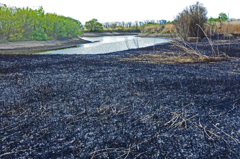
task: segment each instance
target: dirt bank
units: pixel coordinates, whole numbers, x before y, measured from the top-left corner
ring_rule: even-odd
[[[153,33],[142,33],[140,34],[139,34],[135,37],[169,37],[174,36],[169,34]]]
[[[176,34],[168,34],[154,33],[141,33],[136,36],[137,37],[178,37],[178,35]],[[218,35],[220,39],[227,38],[238,38],[240,37],[240,33],[233,33],[229,34],[220,34]],[[217,38],[217,35],[216,36]]]
[[[82,35],[80,36],[83,37],[94,37],[109,36],[113,36],[128,35],[137,35],[141,33],[137,33],[125,32],[111,32],[113,33],[109,32],[95,32],[97,33],[94,32],[92,33],[85,33]]]
[[[240,140],[240,96],[240,61],[239,57],[240,49],[237,44],[231,46],[230,50],[228,44],[217,45],[220,51],[228,51],[229,55],[238,56],[229,61],[225,61],[210,63],[180,64],[153,64],[146,62],[141,63],[132,61],[119,61],[123,58],[129,58],[144,54],[151,54],[154,50],[158,53],[163,53],[167,50],[178,52],[180,48],[174,47],[169,43],[156,46],[98,55],[0,55],[0,158],[127,158],[131,159],[160,158],[239,158],[240,154],[239,144]],[[206,54],[211,54],[211,46],[200,42],[197,49]],[[192,47],[196,47],[196,43],[192,43]]]
[[[14,42],[10,42],[0,43],[0,52],[1,54],[14,52],[12,53],[20,52],[24,52],[39,51],[55,49],[58,49],[72,47],[76,46],[77,44],[88,43],[91,41],[84,40],[80,38],[64,38],[62,39],[56,40],[38,41],[28,41]]]

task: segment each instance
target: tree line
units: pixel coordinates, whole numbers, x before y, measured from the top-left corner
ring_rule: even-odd
[[[69,17],[60,16],[56,14],[49,13],[45,13],[43,8],[41,6],[37,9],[24,8],[8,7],[4,4],[0,4],[0,41],[7,41],[30,40],[41,40],[56,39],[68,37],[76,37],[82,33],[83,25],[79,21]]]
[[[128,22],[123,21],[121,22],[107,22],[103,23],[103,27],[106,28],[110,28],[108,27],[114,28],[122,26],[123,27],[127,27],[138,26],[140,27],[144,25],[151,24],[165,24],[169,22],[170,21],[164,20],[144,20],[146,21],[142,21]]]
[[[158,20],[150,20],[130,22],[111,22],[99,23],[97,19],[93,19],[85,23],[85,30],[86,32],[90,31],[91,32],[95,31],[99,32],[104,31],[133,32],[151,33],[154,32],[160,33],[168,31],[168,33],[171,28],[170,32],[177,32],[178,33],[185,39],[190,36],[198,36],[202,37],[205,36],[202,30],[209,29],[209,27],[211,32],[215,27],[216,29],[217,23],[216,24],[217,21],[220,25],[218,29],[222,28],[223,24],[224,21],[228,20],[228,16],[224,13],[220,13],[218,18],[207,18],[207,10],[203,5],[198,2],[197,3],[188,7],[178,14],[174,21]],[[170,24],[167,29],[164,30],[165,26],[168,26],[165,24]]]
[[[144,22],[140,21],[130,22],[111,22],[99,23],[97,19],[93,18],[92,20],[86,22],[84,28],[85,26],[85,31],[91,31],[89,32],[100,31],[104,31],[102,30],[109,31],[113,30],[116,31],[137,31],[137,32],[141,30],[145,27],[152,25],[161,25],[169,23],[171,23],[170,21],[162,20],[156,20],[158,21],[152,20],[145,20]]]

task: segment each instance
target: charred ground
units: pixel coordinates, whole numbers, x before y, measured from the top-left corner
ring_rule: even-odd
[[[240,150],[239,144],[240,136],[240,82],[240,69],[239,48],[238,44],[231,45],[228,55],[236,57],[229,60],[211,63],[179,64],[155,64],[118,61],[122,58],[129,58],[154,51],[170,50],[178,52],[179,48],[170,47],[171,43],[153,47],[124,51],[102,55],[0,55],[1,62],[0,73],[0,118],[1,122],[0,127],[0,158],[15,158],[19,157],[34,158],[118,158],[188,158],[238,158]],[[211,46],[199,44],[198,49],[205,54],[211,54]],[[223,51],[229,49],[229,45],[221,44],[218,48]]]

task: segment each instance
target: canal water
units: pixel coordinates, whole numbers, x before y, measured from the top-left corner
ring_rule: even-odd
[[[39,53],[40,54],[103,54],[113,52],[126,50],[130,49],[139,48],[145,47],[168,42],[170,40],[169,38],[159,37],[152,37],[148,38],[146,37],[142,38],[138,37],[134,37],[137,35],[128,35],[126,36],[113,36],[93,37],[85,37],[81,38],[89,41],[92,41],[93,43],[80,44],[76,47],[63,49],[57,50],[47,51]]]

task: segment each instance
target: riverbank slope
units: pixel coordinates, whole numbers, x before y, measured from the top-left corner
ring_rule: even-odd
[[[0,43],[0,54],[1,54],[8,53],[6,54],[12,53],[21,52],[40,51],[56,49],[60,49],[64,48],[73,47],[77,45],[78,44],[86,43],[90,43],[91,42],[80,38],[62,38],[62,39],[55,40],[57,39],[52,40],[42,41],[24,41],[8,42]]]
[[[85,33],[80,36],[83,37],[94,37],[109,36],[115,36],[130,35],[137,35],[141,33],[133,32],[85,32]]]

